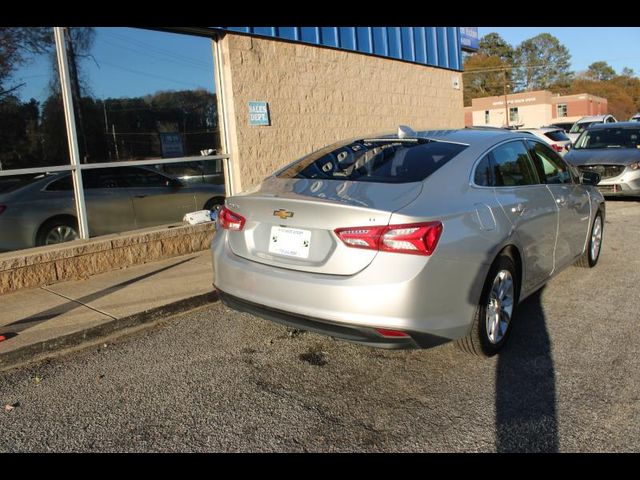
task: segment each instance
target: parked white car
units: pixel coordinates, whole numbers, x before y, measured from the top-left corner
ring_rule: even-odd
[[[575,123],[568,134],[567,134],[573,144],[577,140],[579,136],[584,130],[590,126],[595,124],[606,123],[613,123],[617,122],[616,118],[609,114],[605,115],[589,116],[584,117],[577,121]]]
[[[547,143],[558,153],[563,156],[570,150],[572,142],[571,141],[563,129],[558,127],[542,127],[538,128],[517,129],[516,132],[523,133],[527,133],[545,141]]]

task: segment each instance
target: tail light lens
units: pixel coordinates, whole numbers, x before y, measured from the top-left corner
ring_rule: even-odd
[[[349,247],[429,256],[433,253],[441,235],[443,227],[441,222],[432,222],[396,225],[391,225],[383,227],[362,227],[340,228],[335,230],[336,235]]]
[[[564,151],[564,147],[562,145],[556,144],[551,144],[552,147],[555,151],[560,153]]]
[[[0,205],[0,214],[1,214],[5,211],[7,207],[4,205]]]
[[[218,217],[219,222],[221,227],[228,230],[239,231],[243,229],[246,219],[242,216],[230,210],[225,206],[220,210]]]

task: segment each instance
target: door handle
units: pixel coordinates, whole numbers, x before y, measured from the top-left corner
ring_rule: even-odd
[[[515,214],[521,215],[524,213],[525,209],[524,205],[521,203],[520,203],[516,206],[511,208],[512,213],[517,213]]]
[[[134,195],[134,198],[143,198],[147,197],[147,195]]]

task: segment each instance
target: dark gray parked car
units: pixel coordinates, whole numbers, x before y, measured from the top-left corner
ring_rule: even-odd
[[[185,213],[202,209],[209,209],[224,202],[224,186],[208,184],[187,186],[177,179],[145,167],[117,167],[117,168],[85,170],[82,174],[90,235],[96,236],[181,221]],[[5,188],[0,191],[0,250],[13,250],[68,241],[79,238],[71,174],[67,173],[53,173],[13,183],[4,182]]]
[[[601,176],[601,180],[597,187],[605,196],[640,196],[640,122],[617,122],[593,125],[583,132],[576,142],[573,149],[565,156],[566,161],[577,167],[581,172],[596,172]]]

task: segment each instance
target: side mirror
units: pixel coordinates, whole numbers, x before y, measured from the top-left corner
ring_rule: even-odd
[[[595,172],[584,171],[586,172],[582,172],[580,179],[581,184],[594,186],[598,184],[600,182],[601,178],[600,174]]]

